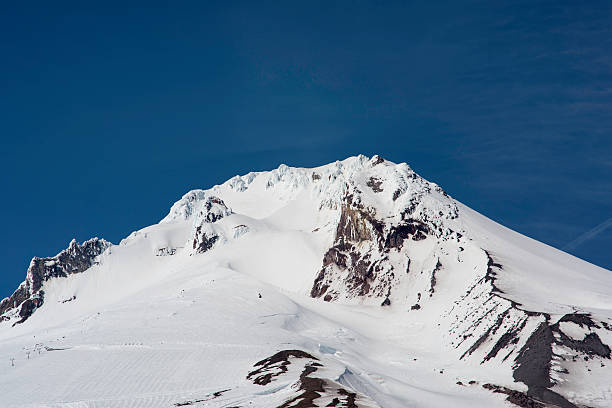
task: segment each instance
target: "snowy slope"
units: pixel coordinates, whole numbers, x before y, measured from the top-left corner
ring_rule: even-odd
[[[449,197],[440,187],[419,177],[405,164],[394,164],[381,158],[358,156],[313,169],[293,168],[283,165],[272,171],[237,176],[208,190],[192,190],[174,204],[162,222],[132,233],[117,246],[98,239],[76,244],[52,258],[35,258],[26,279],[13,295],[0,305],[0,406],[15,407],[308,407],[312,406],[379,407],[612,406],[612,375],[609,346],[612,342],[612,276],[609,272],[502,227]]]

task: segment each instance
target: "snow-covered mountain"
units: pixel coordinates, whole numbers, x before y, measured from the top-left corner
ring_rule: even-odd
[[[378,157],[358,156],[313,169],[287,167],[239,176],[206,190],[192,190],[172,206],[168,215],[158,223],[133,233],[116,246],[97,238],[79,244],[74,241],[56,257],[32,259],[25,281],[0,306],[0,406],[14,407],[488,407],[505,406],[612,407],[612,273],[509,230],[452,199],[440,187],[421,178],[405,164],[395,164]]]

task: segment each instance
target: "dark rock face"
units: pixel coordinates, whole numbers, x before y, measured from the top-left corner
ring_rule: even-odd
[[[214,196],[210,196],[205,202],[202,210],[200,214],[204,216],[205,220],[210,223],[213,223],[224,217],[227,213],[228,209],[224,202],[219,198]]]
[[[327,406],[334,407],[357,408],[357,393],[346,390],[338,384],[326,379],[313,376],[322,366],[319,359],[301,350],[282,350],[272,356],[258,362],[254,366],[258,368],[248,374],[247,378],[255,384],[265,386],[286,373],[291,363],[290,359],[302,359],[307,360],[300,375],[297,389],[298,395],[284,402],[279,408],[307,408],[320,406],[315,401],[323,396],[333,397],[331,402]]]
[[[81,273],[93,265],[94,259],[110,246],[110,243],[102,239],[95,238],[84,242],[80,246],[74,239],[70,244],[67,250],[60,252],[56,257],[50,258],[34,258],[31,263],[28,272],[28,276],[31,276],[32,288],[32,292],[37,292],[42,285],[42,282],[54,277],[65,277],[71,274],[77,273]]]
[[[429,293],[430,297],[435,293],[435,287],[437,282],[436,279],[436,273],[441,270],[442,266],[440,262],[439,257],[438,260],[434,269],[431,274],[430,283]]]
[[[507,348],[510,344],[517,344],[520,338],[521,333],[527,322],[526,317],[518,326],[514,326],[509,328],[499,339],[494,346],[490,351],[485,357],[483,362],[489,361],[491,359],[495,358],[500,351]],[[504,361],[507,359],[508,355],[503,359]]]
[[[25,300],[22,304],[19,313],[21,320],[16,323],[21,323],[24,321],[34,313],[34,311],[42,305],[44,301],[44,291],[40,290],[36,295],[31,298]]]
[[[551,406],[565,408],[572,408],[576,406],[564,396],[552,390],[556,383],[553,374],[557,376],[570,373],[562,364],[569,355],[572,360],[598,358],[611,358],[611,348],[603,342],[595,330],[609,330],[606,324],[595,320],[589,315],[573,313],[564,315],[555,323],[551,322],[551,316],[542,312],[527,310],[521,305],[507,298],[506,294],[497,286],[497,275],[503,271],[503,265],[495,261],[491,253],[485,251],[486,267],[484,275],[470,287],[460,302],[468,300],[463,307],[473,311],[465,326],[458,325],[452,327],[463,327],[458,333],[459,341],[453,344],[458,347],[465,342],[471,342],[460,357],[462,359],[478,350],[487,352],[480,364],[499,358],[505,361],[512,356],[514,358],[513,377],[515,381],[524,383],[528,388],[527,393],[520,393],[503,387],[491,386],[493,391],[507,394],[510,402],[520,406]],[[583,338],[572,338],[563,332],[563,324],[574,324],[586,330]],[[556,355],[553,351],[553,347],[563,347],[566,352],[562,355]],[[521,340],[525,342],[519,349],[518,345]],[[474,337],[474,332],[480,333]]]
[[[552,345],[555,340],[552,331],[547,323],[541,323],[539,327],[534,331],[524,346],[515,360],[517,366],[514,371],[513,376],[516,381],[522,382],[532,388],[547,388],[553,385],[550,376],[551,363],[553,354],[552,349]]]
[[[376,218],[375,210],[367,209],[361,204],[358,196],[347,194],[343,200],[339,221],[337,225],[333,246],[324,254],[322,268],[315,281],[311,290],[311,297],[325,297],[326,302],[335,299],[337,294],[331,287],[334,280],[334,270],[349,271],[344,276],[345,289],[350,296],[366,296],[383,298],[382,305],[386,306],[390,304],[389,295],[396,277],[388,255],[391,250],[400,251],[407,240],[419,241],[425,239],[431,232],[431,228],[425,223],[412,218],[406,214],[398,225],[389,225]],[[372,184],[373,189],[378,188],[378,184]]]
[[[19,306],[26,300],[31,296],[30,285],[28,281],[23,282],[15,292],[8,298],[3,299],[0,303],[0,316],[4,315],[8,311]],[[8,316],[2,316],[6,318],[2,320],[8,320]]]
[[[359,206],[354,206],[347,204],[342,207],[341,216],[336,232],[336,242],[342,245],[349,242],[358,243],[370,240],[376,241],[382,233],[383,228],[383,224],[374,218],[374,215]]]
[[[499,330],[503,323],[506,317],[510,311],[510,309],[506,309],[499,315],[494,323],[488,326],[488,328],[470,347],[459,359],[463,359],[466,355],[470,355],[478,349],[491,337]],[[486,362],[488,356],[484,358]],[[497,354],[497,352],[494,353]]]
[[[531,335],[515,360],[516,364],[513,375],[515,380],[522,382],[528,386],[527,394],[549,404],[563,408],[575,408],[576,406],[561,395],[549,389],[555,384],[550,375],[552,361],[554,356],[552,348],[553,344],[571,349],[586,359],[596,357],[611,359],[611,348],[602,342],[599,336],[594,332],[587,333],[583,339],[572,339],[561,330],[560,323],[569,322],[589,328],[602,328],[589,315],[576,313],[563,316],[558,322],[553,324],[548,323],[550,319],[546,314],[546,322],[542,323]]]
[[[515,381],[524,383],[528,388],[527,393],[522,396],[518,394],[505,392],[510,390],[499,388],[493,392],[502,392],[508,394],[508,400],[520,406],[533,406],[534,401],[545,405],[566,408],[572,408],[576,406],[560,394],[550,389],[557,384],[551,375],[553,359],[562,366],[563,358],[555,355],[553,351],[553,345],[566,348],[576,353],[572,358],[610,358],[611,352],[609,346],[603,343],[598,335],[593,331],[585,335],[583,339],[572,339],[563,332],[561,323],[565,322],[575,324],[590,330],[597,329],[607,330],[603,322],[596,322],[587,314],[567,314],[553,324],[548,314],[536,311],[525,310],[522,305],[506,298],[506,294],[496,284],[497,275],[503,270],[503,266],[494,260],[492,254],[485,251],[487,262],[485,275],[471,290],[484,289],[487,284],[489,289],[482,291],[483,304],[488,304],[485,314],[498,309],[497,318],[489,323],[487,328],[465,352],[461,359],[484,347],[490,347],[482,362],[484,363],[497,357],[498,353],[502,352],[504,362],[514,353],[513,377]],[[529,322],[538,322],[536,330],[526,333],[525,329]],[[527,340],[520,350],[515,349],[521,338]],[[478,321],[482,321],[482,312],[477,312]],[[464,339],[471,338],[471,333],[465,333]],[[567,369],[563,368],[558,373],[568,373]],[[495,336],[496,340],[491,348],[491,341]]]
[[[560,338],[558,342],[577,352],[591,356],[597,356],[609,359],[611,351],[609,346],[603,343],[598,335],[593,332],[589,333],[581,340],[572,339],[560,330],[552,328],[559,334]]]
[[[317,360],[317,358],[301,350],[282,350],[272,356],[258,362],[254,366],[258,368],[247,375],[247,379],[251,380],[258,385],[266,385],[271,382],[274,378],[286,373],[290,364],[289,358]]]
[[[308,408],[317,406],[314,401],[322,396],[325,391],[325,380],[317,377],[311,377],[311,374],[315,373],[322,365],[316,362],[314,362],[305,366],[304,370],[300,375],[300,384],[299,391],[302,393],[280,405],[279,408],[287,408],[291,407],[302,408]]]
[[[428,226],[417,220],[409,219],[400,225],[391,227],[391,228],[386,238],[385,246],[389,248],[395,248],[400,249],[403,245],[405,240],[410,238],[415,241],[423,240],[430,232]]]
[[[376,243],[382,234],[382,224],[375,219],[372,215],[359,206],[350,205],[351,197],[346,197],[350,202],[342,206],[340,219],[337,226],[334,244],[325,254],[323,258],[323,268],[315,280],[311,293],[311,297],[320,297],[326,294],[329,287],[330,271],[334,268],[349,269],[350,273],[346,283],[350,291],[356,292],[362,296],[368,294],[370,290],[370,284],[378,266],[370,260],[371,256],[367,251],[363,252],[359,251],[356,246],[363,242]]]
[[[378,155],[374,155],[371,160],[372,165],[374,166],[385,162],[385,159],[382,157]]]
[[[196,216],[195,224],[197,225],[195,229],[192,244],[193,249],[198,253],[202,253],[210,250],[222,238],[211,225],[213,224],[226,216],[231,214],[231,211],[220,198],[213,196],[209,196],[205,200]]]
[[[491,342],[495,341],[494,345],[489,350],[481,363],[484,363],[497,357],[499,353],[503,351],[503,361],[507,360],[514,351],[530,318],[542,318],[542,314],[521,309],[517,303],[505,298],[503,292],[495,284],[497,273],[503,269],[502,265],[496,262],[488,251],[484,250],[487,262],[484,275],[469,289],[464,297],[475,301],[474,322],[468,329],[480,328],[481,334],[462,355],[461,359],[473,353],[484,346],[489,347]],[[473,339],[472,331],[462,333],[462,340],[459,344],[468,339]],[[486,318],[495,316],[494,319]]]
[[[504,387],[486,383],[481,386],[495,393],[499,393],[506,394],[507,396],[506,400],[511,403],[520,407],[527,408],[544,408],[545,405],[524,393]]]
[[[93,238],[79,245],[74,239],[67,248],[54,257],[44,258],[33,258],[28,269],[26,279],[10,297],[3,300],[0,304],[0,317],[13,309],[19,309],[18,315],[21,319],[14,324],[22,323],[30,317],[44,303],[44,292],[42,288],[44,282],[52,278],[62,278],[72,274],[82,273],[94,265],[98,256],[112,245],[109,242],[98,238]]]
[[[210,250],[219,239],[219,235],[209,232],[203,230],[201,225],[196,228],[196,230],[193,242],[193,247],[198,253],[202,253]]]
[[[366,184],[369,187],[375,192],[382,192],[383,188],[381,186],[383,181],[379,179],[374,177],[370,177]]]
[[[581,327],[585,326],[589,328],[601,328],[598,324],[593,321],[590,315],[581,313],[574,313],[570,314],[565,314],[559,321],[559,323],[564,322],[571,322],[575,323]]]

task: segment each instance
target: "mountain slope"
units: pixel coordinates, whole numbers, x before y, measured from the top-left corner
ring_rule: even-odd
[[[99,243],[76,268],[62,254],[44,261],[70,273],[43,272],[34,291],[29,277],[11,298],[0,303],[0,356],[11,368],[0,372],[0,391],[9,406],[343,406],[350,407],[465,406],[611,406],[612,278],[609,272],[502,227],[449,197],[440,187],[419,177],[405,164],[394,164],[381,158],[358,156],[311,170],[281,165],[277,170],[237,176],[208,190],[192,190],[177,202],[161,222],[131,234],[117,246],[96,239],[68,250]]]

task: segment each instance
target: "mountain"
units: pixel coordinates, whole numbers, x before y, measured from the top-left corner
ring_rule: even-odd
[[[274,170],[238,176],[207,190],[192,190],[175,203],[161,222],[134,232],[115,246],[99,238],[71,245],[53,258],[33,258],[24,281],[12,296],[0,302],[0,389],[2,407],[435,407],[612,407],[612,273],[507,229],[451,198],[438,186],[421,178],[406,164],[394,164],[378,156],[359,156],[311,169],[282,166]]]

